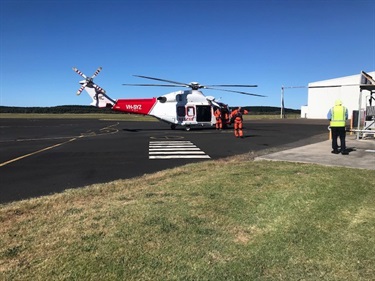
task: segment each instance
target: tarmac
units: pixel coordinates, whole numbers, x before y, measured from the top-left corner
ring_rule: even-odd
[[[358,139],[356,135],[346,135],[346,144],[349,155],[335,154],[331,153],[331,145],[332,141],[328,139],[324,141],[299,147],[264,155],[254,159],[256,160],[282,161],[304,163],[310,163],[330,166],[345,167],[359,169],[375,170],[375,138],[373,137]]]

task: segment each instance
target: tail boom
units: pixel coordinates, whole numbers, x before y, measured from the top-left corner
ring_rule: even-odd
[[[101,108],[110,107],[112,110],[126,113],[146,115],[151,115],[154,108],[158,102],[158,98],[128,99],[120,99],[115,101],[106,95],[106,91],[93,82],[93,79],[98,75],[102,68],[100,66],[90,78],[76,68],[74,66],[73,69],[77,74],[86,79],[79,82],[81,85],[77,93],[79,95],[85,89],[93,101],[89,104]]]
[[[119,111],[121,112],[134,114],[149,115],[152,110],[157,103],[157,99],[155,98],[147,98],[145,99],[121,99],[117,100],[112,109],[115,111]]]

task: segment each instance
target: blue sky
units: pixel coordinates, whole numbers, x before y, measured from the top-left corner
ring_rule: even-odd
[[[112,98],[137,98],[158,96],[179,88],[143,87],[125,87],[122,83],[155,83],[133,76],[133,74],[157,77],[186,83],[197,81],[202,84],[257,84],[258,88],[252,88],[251,92],[268,96],[263,98],[210,90],[204,90],[205,95],[211,95],[232,106],[241,105],[280,106],[281,86],[303,86],[311,82],[368,72],[375,70],[375,2],[370,0],[120,0],[0,0],[0,106],[36,106],[85,105],[90,103],[90,99],[86,93],[76,96],[81,78],[72,69],[73,65],[90,77],[100,65],[104,69],[95,79],[96,84],[105,89]],[[298,109],[307,103],[307,88],[285,90],[285,107]]]

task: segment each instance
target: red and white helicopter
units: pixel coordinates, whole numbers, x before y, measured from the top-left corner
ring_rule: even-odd
[[[76,68],[72,67],[74,71],[85,79],[79,82],[82,85],[77,92],[77,96],[85,89],[93,101],[91,105],[101,108],[109,107],[113,110],[131,114],[150,115],[171,125],[171,129],[175,129],[177,125],[183,126],[187,131],[194,126],[214,126],[216,123],[214,112],[217,107],[229,113],[229,108],[226,104],[216,101],[213,96],[205,96],[199,89],[210,89],[261,97],[265,96],[246,92],[214,88],[217,87],[257,87],[257,85],[211,85],[205,86],[196,82],[192,82],[188,84],[174,81],[151,77],[138,75],[133,75],[142,78],[165,82],[170,84],[122,84],[128,86],[152,86],[175,87],[186,87],[191,89],[189,90],[172,92],[158,97],[148,98],[120,99],[114,100],[107,95],[105,90],[94,83],[93,79],[98,75],[102,68],[100,66],[91,77],[88,77]],[[224,121],[223,124],[229,123],[229,119]]]

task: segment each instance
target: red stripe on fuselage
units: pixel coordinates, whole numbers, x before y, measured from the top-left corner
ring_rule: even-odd
[[[146,115],[149,114],[155,104],[156,104],[157,100],[156,98],[151,98],[147,99],[118,99],[112,109],[116,111],[119,111],[127,113],[140,114]]]

